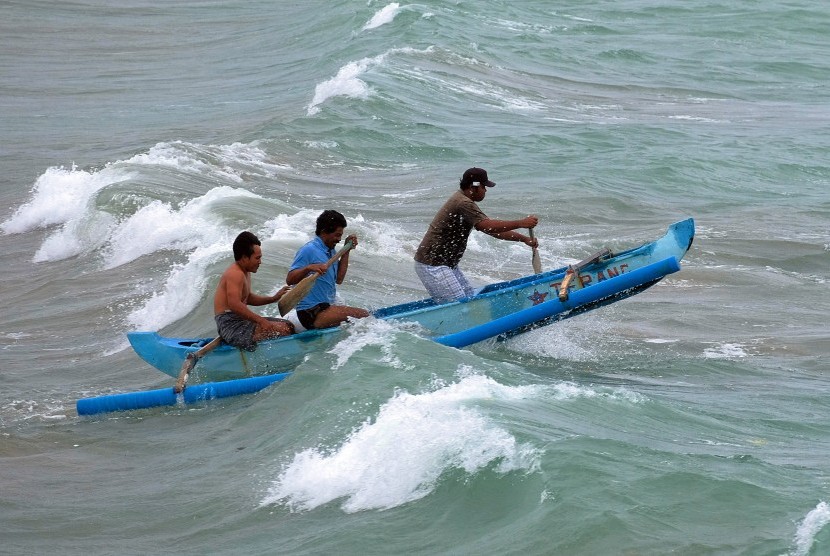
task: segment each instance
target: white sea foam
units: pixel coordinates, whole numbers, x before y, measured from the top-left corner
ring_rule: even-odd
[[[261,197],[244,189],[238,189],[227,186],[221,186],[208,191],[205,195],[193,199],[176,208],[170,204],[156,200],[141,208],[120,224],[112,233],[107,250],[106,268],[113,268],[134,260],[144,255],[167,249],[189,251],[222,241],[227,250],[229,231],[216,224],[217,219],[212,210],[213,205],[232,199],[244,198],[261,199]]]
[[[370,246],[373,253],[382,253],[384,258],[399,261],[410,261],[420,241],[420,237],[414,236],[408,231],[395,223],[381,220],[366,220],[361,214],[349,218],[349,227],[360,231],[359,239],[366,242],[367,246]]]
[[[370,97],[372,90],[360,77],[371,69],[384,64],[388,57],[393,54],[413,54],[431,52],[433,47],[422,50],[405,47],[391,49],[384,53],[377,56],[364,58],[357,61],[352,61],[341,67],[335,76],[319,84],[315,88],[314,96],[307,108],[307,115],[309,116],[319,113],[319,105],[331,98],[341,96],[366,100]]]
[[[748,353],[744,349],[743,345],[735,343],[723,343],[704,350],[704,357],[711,359],[730,359],[747,357]]]
[[[108,267],[116,267],[131,261],[143,255],[148,255],[167,249],[188,253],[186,262],[173,266],[161,291],[153,293],[143,304],[128,315],[127,320],[134,329],[159,329],[185,316],[198,306],[207,286],[207,267],[226,256],[235,231],[216,225],[214,219],[209,217],[211,205],[216,202],[236,197],[259,198],[255,194],[242,190],[222,186],[186,203],[178,211],[167,204],[156,201],[138,211],[115,231],[107,249],[110,254],[105,260]]]
[[[225,168],[227,169],[229,163],[237,167],[241,170],[233,170],[234,173],[244,170],[271,178],[281,172],[291,170],[291,166],[287,164],[280,164],[270,160],[270,156],[262,149],[255,144],[241,143],[237,142],[229,145],[222,145],[215,147],[220,159],[226,163]]]
[[[287,243],[298,248],[314,237],[313,235],[316,225],[316,220],[321,211],[314,209],[304,209],[292,215],[284,214],[279,214],[263,224],[266,231],[261,238]]]
[[[615,336],[613,320],[598,311],[585,315],[581,315],[553,325],[539,328],[509,339],[508,344],[511,350],[531,355],[580,362],[607,358],[606,349],[610,338]]]
[[[393,508],[421,498],[431,493],[442,474],[452,469],[459,469],[471,475],[490,466],[499,473],[536,470],[540,453],[532,446],[519,443],[514,436],[473,405],[480,400],[529,398],[537,395],[537,388],[528,386],[508,387],[482,375],[469,375],[450,385],[437,384],[436,390],[420,394],[400,392],[382,406],[375,420],[368,420],[349,435],[340,447],[331,451],[318,447],[300,451],[281,472],[264,498],[262,504],[284,503],[294,511],[309,510],[342,498],[341,508],[347,512]]]
[[[370,21],[363,26],[362,30],[368,30],[376,28],[393,21],[396,15],[401,11],[399,3],[391,3],[386,6],[374,14]]]
[[[180,141],[157,143],[145,153],[140,153],[124,161],[119,161],[113,165],[163,167],[190,174],[209,176],[238,183],[242,182],[246,173],[271,177],[280,171],[289,170],[291,166],[272,162],[267,153],[255,144],[235,143],[228,145],[204,145]]]
[[[107,213],[96,211],[88,211],[68,221],[60,228],[45,239],[33,257],[33,262],[57,261],[67,259],[78,255],[91,253],[98,248],[104,245],[116,219]]]
[[[324,141],[304,141],[304,144],[308,147],[314,149],[334,149],[339,146],[338,142],[331,140],[326,140]]]
[[[117,266],[140,256],[168,249],[187,253],[187,261],[173,266],[162,290],[155,293],[141,306],[128,315],[127,320],[136,329],[159,329],[187,315],[199,305],[207,286],[208,268],[219,260],[228,256],[228,249],[238,230],[217,225],[211,214],[213,204],[240,198],[261,198],[249,191],[223,186],[212,190],[202,197],[191,200],[178,210],[161,203],[148,205],[145,210],[139,211],[113,235],[111,265]],[[302,211],[294,216],[279,215],[264,224],[264,232],[256,232],[263,241],[273,240],[301,244],[308,239],[307,234],[297,231],[314,227],[315,211]]]
[[[610,388],[600,388],[582,385],[572,382],[562,382],[551,386],[547,389],[554,400],[563,400],[586,399],[598,398],[619,401],[636,404],[646,402],[647,398],[641,394],[624,387]]]
[[[110,167],[91,172],[78,170],[74,165],[71,169],[61,168],[49,168],[36,181],[32,190],[32,199],[19,207],[11,217],[0,226],[5,234],[16,234],[64,223],[81,220],[87,213],[89,205],[97,192],[108,186],[131,178],[133,174],[127,171]]]
[[[385,320],[378,320],[371,317],[354,321],[353,325],[347,328],[349,335],[349,339],[337,343],[329,352],[338,358],[333,368],[338,369],[348,362],[352,356],[368,346],[376,346],[380,348],[384,355],[380,361],[391,367],[398,369],[412,368],[412,364],[404,364],[394,352],[394,332],[405,330],[414,331],[419,329],[418,324]]]
[[[718,123],[722,121],[698,116],[684,115],[668,115],[669,119],[685,120],[698,122],[713,123]]]
[[[807,556],[811,551],[816,536],[830,521],[830,506],[827,502],[821,501],[814,509],[810,511],[799,525],[793,541],[794,547],[790,552],[790,556]]]
[[[78,170],[75,166],[68,170],[64,168],[49,168],[36,181],[32,191],[32,198],[18,208],[11,218],[2,224],[3,231],[8,234],[29,232],[35,229],[62,225],[45,239],[33,257],[34,262],[56,261],[91,252],[104,244],[114,220],[111,215],[97,210],[93,207],[95,195],[104,188],[133,178],[134,173],[124,169],[110,166],[97,171]]]
[[[155,293],[140,307],[129,314],[126,320],[137,330],[158,330],[186,316],[199,304],[206,288],[206,268],[219,259],[227,256],[229,240],[196,249],[190,254],[186,263],[174,266],[166,281],[163,291]]]
[[[319,112],[318,106],[330,98],[337,96],[344,96],[352,98],[367,99],[370,94],[370,87],[359,77],[370,69],[382,63],[386,57],[386,53],[381,55],[350,62],[343,66],[334,77],[317,85],[313,99],[307,108],[307,115],[311,116]]]
[[[536,356],[541,356],[570,361],[587,361],[596,357],[590,349],[583,346],[582,344],[590,345],[590,340],[566,330],[562,327],[543,327],[509,339],[509,346],[511,350]]]
[[[66,420],[66,407],[62,400],[41,397],[37,399],[13,399],[0,408],[0,418],[23,422],[29,421],[36,422],[50,422]]]
[[[144,165],[158,167],[166,167],[199,174],[207,172],[211,167],[207,162],[195,157],[187,151],[187,147],[194,147],[194,145],[182,142],[159,142],[146,152],[137,154],[121,163],[123,164]]]
[[[204,218],[198,218],[202,204],[210,204],[222,196],[218,188],[201,199],[194,200],[194,205],[179,211],[159,201],[141,209],[125,223],[120,223],[110,213],[96,208],[93,200],[102,189],[140,177],[143,166],[174,169],[181,172],[241,183],[246,172],[269,177],[289,167],[270,162],[266,153],[257,146],[239,143],[216,146],[175,142],[157,144],[146,152],[112,163],[99,170],[49,168],[36,180],[30,200],[18,208],[0,227],[5,234],[24,233],[35,229],[61,226],[46,238],[33,257],[34,262],[53,262],[93,252],[107,244],[111,235],[115,235],[116,247],[122,247],[117,236],[137,232],[142,241],[124,250],[109,249],[109,254],[116,254],[116,260],[107,262],[105,267],[110,268],[126,262],[118,258],[131,253],[138,255],[152,252],[152,246],[145,241],[147,237],[158,238],[166,233],[183,235],[170,229],[177,226],[193,233],[188,224],[204,229]]]
[[[98,170],[50,168],[36,180],[30,201],[21,206],[1,227],[5,234],[23,233],[39,228],[57,227],[43,242],[33,257],[34,262],[54,262],[77,256],[94,254],[101,258],[103,268],[112,269],[142,257],[167,250],[186,253],[188,261],[172,266],[164,287],[126,317],[127,321],[138,328],[160,328],[186,315],[198,305],[204,292],[207,268],[226,253],[236,231],[221,225],[219,205],[246,199],[262,199],[257,195],[244,189],[220,186],[179,205],[154,199],[129,215],[117,217],[109,211],[96,207],[95,198],[105,188],[139,178],[150,168],[165,168],[186,174],[239,183],[247,173],[269,177],[289,167],[274,163],[262,149],[253,144],[201,145],[181,142],[157,143],[147,151],[123,160],[113,162]],[[271,233],[282,238],[294,231],[294,226],[280,227],[278,222],[272,220]],[[314,227],[311,216],[305,227]]]
[[[483,81],[477,80],[466,81],[462,84],[457,86],[458,89],[465,92],[470,95],[480,97],[493,102],[504,110],[512,112],[534,112],[544,110],[544,104],[516,94],[505,89]]]
[[[536,33],[540,35],[546,35],[551,33],[555,29],[549,25],[542,25],[535,23],[527,23],[518,21],[495,18],[492,22],[514,33]]]

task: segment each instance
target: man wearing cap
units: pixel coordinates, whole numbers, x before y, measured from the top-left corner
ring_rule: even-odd
[[[533,228],[538,224],[538,217],[531,215],[523,219],[506,221],[488,218],[476,204],[485,198],[486,188],[495,186],[484,169],[474,167],[465,171],[460,181],[460,190],[455,192],[440,209],[429,226],[414,256],[416,273],[433,299],[442,302],[470,297],[476,293],[458,266],[466,248],[469,235],[473,228],[499,239],[522,242],[531,247],[538,247],[536,239],[514,231],[521,228]]]

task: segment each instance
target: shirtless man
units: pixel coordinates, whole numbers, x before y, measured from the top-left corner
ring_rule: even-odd
[[[294,330],[293,325],[287,320],[262,317],[249,309],[247,305],[260,306],[277,302],[289,288],[285,286],[272,296],[261,296],[251,292],[251,273],[256,273],[262,261],[261,243],[253,233],[245,231],[238,235],[233,244],[234,261],[223,274],[217,287],[214,299],[214,312],[218,331],[223,341],[237,348],[253,351],[256,347],[257,341],[292,334]]]

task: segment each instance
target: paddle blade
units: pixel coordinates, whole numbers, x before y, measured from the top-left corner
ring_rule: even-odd
[[[306,277],[294,286],[279,299],[278,304],[280,315],[283,316],[295,308],[298,303],[310,292],[319,275],[315,273]]]
[[[535,274],[538,274],[542,272],[541,260],[537,248],[533,246],[532,251],[532,267]],[[528,228],[529,236],[532,240],[534,237],[534,233],[532,228]]]
[[[195,352],[189,353],[184,361],[176,382],[174,386],[174,393],[179,394],[185,389],[190,373],[200,358],[222,343],[221,337],[218,336]]]
[[[185,387],[191,371],[195,365],[197,359],[190,354],[186,359],[178,376],[174,388],[174,393],[181,393]]]

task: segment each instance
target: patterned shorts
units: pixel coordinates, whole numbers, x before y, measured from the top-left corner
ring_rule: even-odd
[[[253,340],[253,336],[256,326],[254,322],[246,319],[231,311],[227,311],[215,315],[215,319],[219,335],[223,341],[232,346],[249,351],[255,350],[257,344]]]
[[[258,344],[253,340],[253,336],[256,330],[256,324],[252,321],[246,319],[231,311],[225,311],[225,312],[215,315],[215,319],[219,335],[224,342],[234,347],[248,351],[254,351]],[[287,322],[293,331],[293,325],[288,320],[276,318],[266,317],[267,320],[277,322]]]
[[[451,268],[447,266],[431,266],[415,261],[415,267],[416,273],[431,296],[437,302],[443,302],[461,299],[473,296],[475,291],[459,268]]]

